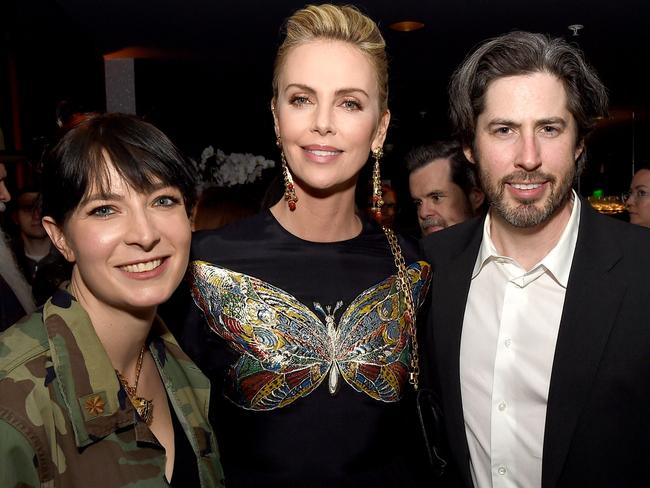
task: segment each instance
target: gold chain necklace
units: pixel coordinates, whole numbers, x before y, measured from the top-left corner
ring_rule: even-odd
[[[140,352],[136,366],[135,385],[131,387],[125,377],[117,370],[115,370],[118,378],[126,392],[133,406],[141,418],[147,425],[151,425],[153,418],[153,400],[148,400],[142,397],[138,397],[136,393],[141,371],[145,352],[145,345],[143,345]]]
[[[410,357],[411,369],[409,376],[409,381],[417,392],[419,385],[419,363],[418,344],[416,334],[416,322],[415,307],[413,302],[409,276],[397,237],[392,230],[382,225],[382,228],[388,240],[395,264],[398,270],[398,278],[397,283],[400,290],[404,295],[406,308],[405,318],[406,320],[412,348]]]

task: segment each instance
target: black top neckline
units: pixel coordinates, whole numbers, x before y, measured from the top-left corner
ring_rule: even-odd
[[[316,246],[344,245],[353,243],[361,238],[368,232],[369,232],[374,224],[362,216],[357,214],[358,217],[362,225],[361,229],[358,234],[351,238],[335,241],[323,242],[306,240],[292,233],[283,226],[272,213],[270,209],[266,209],[263,214],[266,219],[283,234],[299,243]]]

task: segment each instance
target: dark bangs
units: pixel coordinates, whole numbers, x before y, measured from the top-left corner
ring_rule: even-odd
[[[68,216],[92,191],[107,194],[111,193],[111,183],[109,173],[110,166],[136,191],[146,193],[153,191],[162,183],[179,189],[183,197],[187,212],[190,213],[196,199],[195,180],[190,167],[174,145],[160,130],[134,116],[122,114],[92,115],[65,134],[45,159],[43,169],[43,215],[52,217],[57,223],[62,224]]]

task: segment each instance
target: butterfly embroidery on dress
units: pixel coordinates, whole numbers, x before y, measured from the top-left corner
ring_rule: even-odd
[[[336,328],[334,315],[342,303],[338,302],[333,309],[314,304],[315,309],[325,317],[325,324],[305,305],[288,293],[259,279],[201,261],[195,261],[190,264],[192,294],[196,303],[206,316],[210,328],[241,355],[229,371],[225,395],[242,408],[262,411],[283,407],[315,390],[329,373],[328,385],[330,393],[336,394],[341,376],[352,388],[377,400],[392,402],[400,399],[407,381],[411,344],[406,315],[405,297],[399,290],[395,274],[361,293],[344,311]],[[417,308],[426,295],[430,276],[430,265],[420,260],[408,266],[413,301]]]

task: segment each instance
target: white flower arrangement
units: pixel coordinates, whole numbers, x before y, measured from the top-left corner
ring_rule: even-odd
[[[240,184],[252,183],[260,178],[264,169],[274,167],[275,161],[266,159],[262,156],[258,156],[248,153],[236,153],[226,154],[218,148],[215,152],[213,146],[209,146],[202,151],[199,163],[191,158],[192,164],[197,174],[197,184],[199,192],[210,186],[223,187],[229,187]]]

